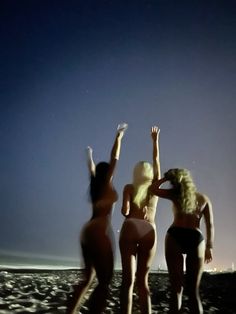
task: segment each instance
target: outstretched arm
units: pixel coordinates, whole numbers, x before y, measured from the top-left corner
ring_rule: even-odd
[[[151,128],[151,134],[153,142],[153,164],[154,180],[159,179],[160,179],[161,175],[160,166],[159,149],[159,137],[160,129],[156,126],[155,126]]]
[[[110,166],[109,170],[108,179],[110,181],[112,180],[116,164],[119,159],[121,146],[121,142],[124,135],[124,133],[127,128],[127,124],[122,124],[124,125],[119,125],[118,128],[116,136],[115,141],[112,148],[110,160]]]
[[[203,212],[204,217],[206,226],[206,238],[207,236],[206,242],[205,261],[207,263],[211,262],[213,258],[213,251],[214,233],[214,225],[213,214],[212,205],[209,199],[206,196],[206,204],[204,209]]]
[[[123,194],[123,199],[121,212],[123,216],[127,217],[129,215],[130,209],[130,190],[129,185],[127,185],[124,187]]]
[[[93,176],[95,175],[95,171],[96,167],[94,162],[93,159],[93,151],[91,147],[89,145],[87,148],[87,160],[88,168],[90,175],[94,175]]]

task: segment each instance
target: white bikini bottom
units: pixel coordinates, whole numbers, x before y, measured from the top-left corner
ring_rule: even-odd
[[[154,223],[151,223],[143,219],[133,218],[126,218],[123,224],[120,235],[120,238],[137,241],[149,235],[151,235],[155,236],[156,234],[156,227]]]

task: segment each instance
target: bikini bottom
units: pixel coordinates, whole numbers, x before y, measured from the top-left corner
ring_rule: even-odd
[[[180,227],[175,226],[171,226],[168,230],[167,233],[176,240],[176,241],[181,248],[182,249],[182,253],[185,254],[190,252],[196,249],[198,246],[204,239],[203,235],[200,230],[196,229]]]

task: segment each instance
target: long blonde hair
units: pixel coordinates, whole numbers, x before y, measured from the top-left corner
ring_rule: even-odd
[[[151,164],[145,161],[141,161],[136,164],[136,165],[133,172],[133,183],[134,189],[133,202],[139,207],[140,207],[146,204],[144,204],[148,199],[148,194],[149,196],[148,189],[151,184],[152,184],[153,176],[153,168]]]
[[[176,168],[178,169],[171,169],[167,172],[164,175],[166,179],[170,181],[173,186],[177,191],[177,196],[178,202],[183,213],[191,213],[195,211],[196,209],[196,187],[194,183],[190,172],[186,169],[180,169]]]

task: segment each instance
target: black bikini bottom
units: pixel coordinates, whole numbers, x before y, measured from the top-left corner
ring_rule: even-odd
[[[167,233],[173,237],[181,248],[182,249],[182,253],[185,254],[190,252],[197,248],[200,243],[204,240],[204,238],[202,234],[199,230],[190,228],[187,228],[172,226],[168,229]]]

